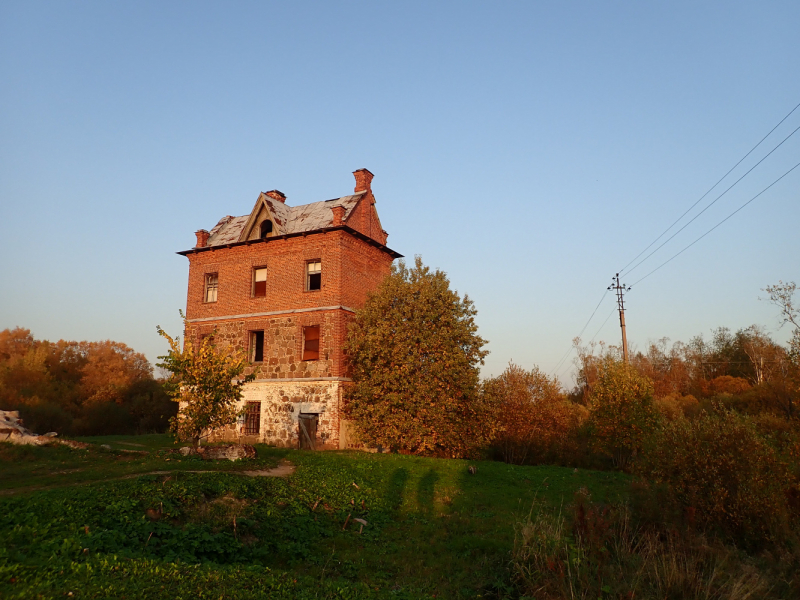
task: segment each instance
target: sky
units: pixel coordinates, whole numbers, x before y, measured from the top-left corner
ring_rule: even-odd
[[[188,260],[174,253],[194,247],[196,229],[210,229],[223,215],[247,215],[261,191],[280,189],[292,206],[347,195],[353,191],[355,168],[372,170],[377,207],[392,249],[447,273],[452,287],[475,301],[480,335],[489,341],[483,376],[498,375],[511,360],[527,369],[536,365],[570,384],[573,337],[619,344],[620,333],[613,295],[604,293],[612,278],[699,199],[787,115],[786,120],[642,258],[723,193],[800,125],[800,64],[800,2],[705,2],[236,2],[48,2],[4,0],[0,13],[0,328],[26,326],[38,339],[117,340],[145,354],[153,362],[168,349],[155,325],[178,335],[186,299]],[[762,288],[780,281],[800,281],[800,167],[658,271],[650,273],[800,162],[799,131],[640,266],[624,272],[628,342],[637,350],[660,338],[685,341],[719,327],[761,326],[781,342],[789,337]]]

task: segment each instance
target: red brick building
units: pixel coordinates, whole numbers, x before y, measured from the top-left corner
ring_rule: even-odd
[[[283,446],[330,448],[346,447],[346,437],[339,416],[343,387],[350,380],[343,348],[348,320],[390,271],[392,260],[401,256],[386,246],[387,234],[381,227],[371,187],[373,174],[364,168],[354,172],[356,182],[354,195],[293,207],[286,205],[286,195],[276,190],[260,194],[250,214],[238,217],[224,216],[211,231],[198,230],[196,247],[182,252],[190,261],[186,314],[188,325],[186,336],[196,341],[213,334],[216,345],[232,345],[247,352],[256,379],[243,391],[246,413],[236,426],[214,433],[214,439],[256,441]]]

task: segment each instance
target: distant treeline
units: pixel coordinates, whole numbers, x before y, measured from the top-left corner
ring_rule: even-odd
[[[530,372],[512,363],[500,376],[483,382],[483,393],[495,407],[500,426],[492,448],[495,458],[517,464],[554,464],[601,469],[620,469],[641,477],[641,505],[659,521],[687,527],[697,524],[750,548],[792,537],[794,545],[800,536],[800,424],[797,402],[800,391],[800,336],[795,335],[787,348],[777,344],[759,326],[733,332],[725,328],[716,329],[708,341],[699,336],[686,343],[668,344],[667,339],[651,344],[644,352],[632,352],[626,364],[618,348],[601,344],[585,346],[576,340],[577,385],[565,392],[557,380],[534,367]]]
[[[666,338],[650,344],[644,351],[633,351],[630,355],[630,369],[649,382],[646,403],[654,418],[664,423],[685,419],[692,420],[709,411],[729,410],[746,417],[756,417],[776,428],[795,427],[799,416],[797,402],[800,369],[791,349],[777,343],[757,325],[734,332],[727,328],[716,328],[708,340],[699,335],[689,341],[670,344]],[[598,408],[598,386],[603,385],[602,376],[609,364],[622,360],[620,348],[601,343],[584,345],[576,339],[576,386],[565,392],[557,380],[536,369],[526,371],[513,364],[499,377],[484,381],[484,391],[499,400],[502,431],[495,440],[494,449],[497,457],[518,464],[554,463],[599,468],[612,459],[609,453],[596,453],[592,415]]]
[[[0,409],[20,411],[26,427],[38,433],[55,431],[60,434],[83,435],[98,435],[166,432],[169,418],[176,414],[177,406],[166,394],[161,381],[154,379],[152,367],[143,354],[136,352],[123,343],[111,341],[91,342],[36,340],[28,329],[18,327],[0,331]]]

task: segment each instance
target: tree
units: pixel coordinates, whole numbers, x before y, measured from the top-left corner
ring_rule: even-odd
[[[482,349],[486,342],[478,334],[474,318],[477,312],[467,296],[463,298],[450,289],[445,272],[431,270],[416,256],[414,268],[408,269],[403,261],[393,265],[392,270],[355,316],[349,327],[346,346],[354,383],[348,390],[344,412],[354,423],[362,442],[371,445],[381,445],[411,453],[468,456],[490,441],[496,429],[491,398],[478,392],[479,366],[488,352]]]
[[[655,427],[657,415],[653,406],[653,385],[650,379],[642,375],[631,365],[609,356],[605,358],[599,368],[599,374],[590,397],[590,409],[589,424],[596,449],[612,458],[616,467],[624,469],[631,458],[640,451],[647,436]]]
[[[157,332],[168,341],[170,349],[167,355],[158,357],[163,361],[157,365],[172,373],[167,385],[168,392],[174,401],[179,402],[179,413],[170,420],[171,429],[178,440],[192,441],[195,446],[214,429],[234,423],[239,415],[236,404],[241,398],[242,387],[255,378],[255,374],[240,377],[249,363],[244,353],[225,347],[219,348],[214,345],[212,336],[206,337],[197,350],[188,338],[181,349],[180,339],[171,337],[158,326]]]
[[[765,288],[771,302],[780,308],[781,312],[782,325],[789,324],[793,326],[792,336],[789,342],[789,350],[788,357],[791,386],[792,390],[788,395],[788,414],[790,419],[794,417],[794,398],[800,388],[800,310],[794,301],[794,294],[797,288],[796,282],[779,282],[778,284]]]
[[[573,430],[577,428],[580,419],[577,412],[586,409],[567,402],[557,379],[549,377],[537,367],[527,371],[511,362],[501,375],[484,383],[485,392],[495,397],[498,407],[498,422],[502,430],[494,443],[504,461],[513,464],[522,464],[541,461],[545,459],[557,457]]]

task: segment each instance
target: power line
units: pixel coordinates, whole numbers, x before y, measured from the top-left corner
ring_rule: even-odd
[[[721,178],[681,215],[663,232],[635,257],[620,270],[620,273],[626,269],[668,232],[687,214],[709,194],[714,189],[734,170],[756,149],[790,116],[800,107],[800,102],[753,147]]]
[[[608,290],[606,290],[601,297],[594,310],[584,326],[580,332],[577,337],[581,336],[588,326],[608,292]],[[571,345],[551,372],[554,375],[556,375],[558,370],[566,359],[571,351],[574,349]]]
[[[657,271],[705,237],[744,208],[797,168],[800,167],[800,162],[799,162],[770,184],[717,224],[684,248],[660,265],[635,282],[633,285],[636,285]]]
[[[618,308],[614,307],[606,318],[603,323],[592,338],[591,339],[589,343],[592,343],[597,336],[614,313],[617,309]]]
[[[629,273],[637,268],[676,236],[713,205],[753,170],[757,167],[776,150],[799,130],[800,130],[800,125],[785,138],[766,155],[709,204],[671,236],[649,254],[630,269]]]

